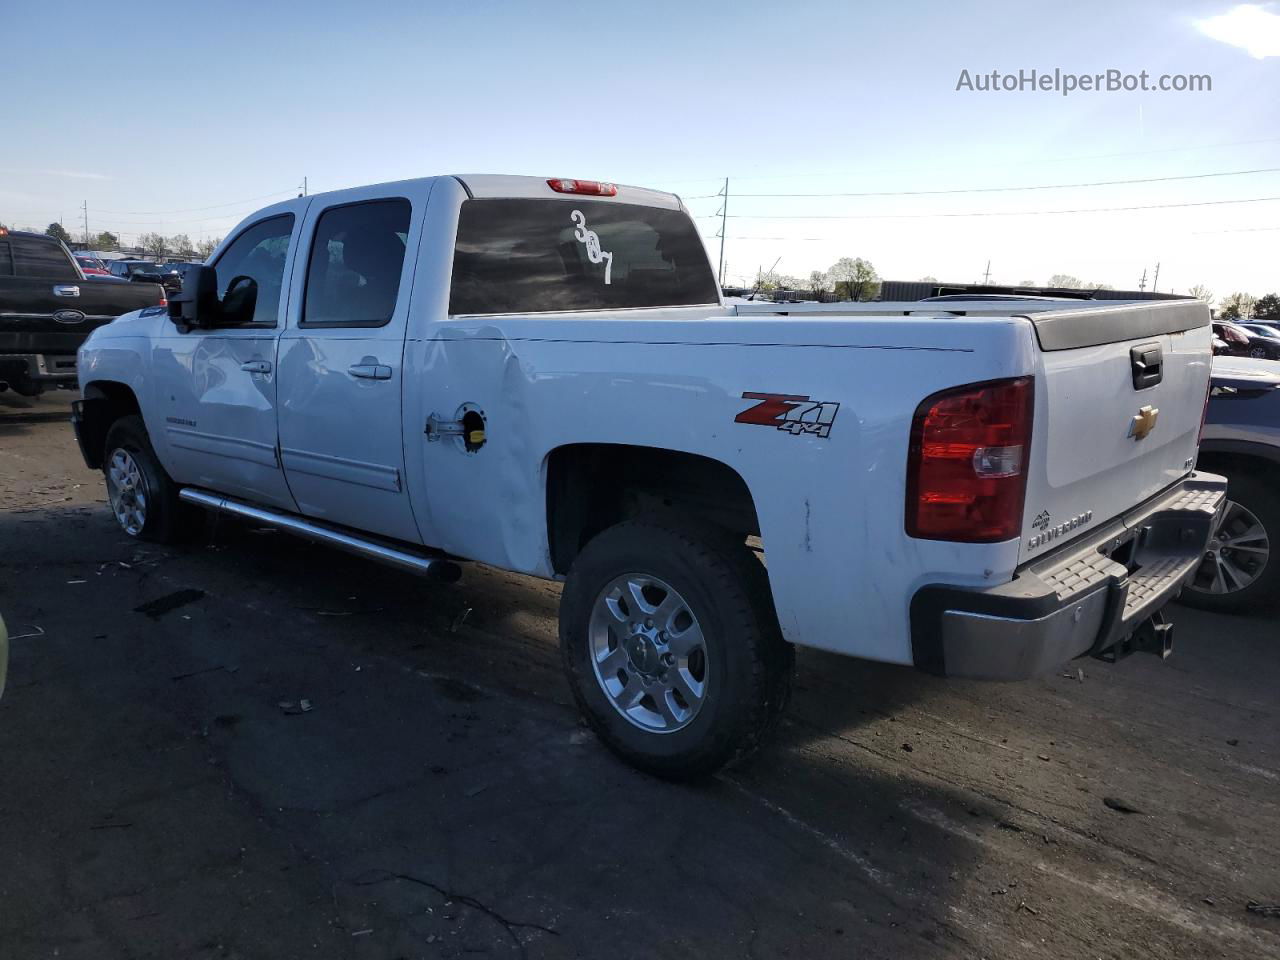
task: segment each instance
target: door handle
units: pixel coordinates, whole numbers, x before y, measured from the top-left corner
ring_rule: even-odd
[[[379,380],[389,380],[392,376],[392,370],[391,366],[372,363],[360,363],[349,366],[348,371],[349,375],[355,378]]]
[[[249,361],[243,362],[240,366],[240,370],[257,374],[266,374],[270,373],[272,369],[272,365],[269,361],[261,360]]]
[[[77,285],[63,284],[58,284],[53,286],[52,291],[55,296],[64,297],[80,297],[80,290]]]

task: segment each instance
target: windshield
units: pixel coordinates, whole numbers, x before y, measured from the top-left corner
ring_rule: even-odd
[[[479,314],[592,310],[719,303],[719,290],[704,248],[691,219],[682,211],[596,200],[514,199],[471,199],[462,204],[456,243],[450,305],[450,314]]]

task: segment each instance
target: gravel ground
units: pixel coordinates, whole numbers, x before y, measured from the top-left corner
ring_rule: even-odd
[[[1069,958],[1278,957],[1280,920],[1246,905],[1280,903],[1280,642],[1274,619],[1221,618],[1180,608],[1174,658],[1074,663],[1040,681],[1003,685],[943,680],[801,650],[794,704],[778,735],[754,762],[694,788],[659,783],[618,764],[579,723],[559,671],[554,635],[558,585],[469,565],[460,584],[435,585],[276,534],[222,521],[203,542],[177,550],[134,543],[113,525],[99,475],[85,469],[64,420],[66,393],[34,403],[0,393],[0,607],[13,635],[8,691],[0,702],[0,957],[9,958],[190,958],[651,957]]]

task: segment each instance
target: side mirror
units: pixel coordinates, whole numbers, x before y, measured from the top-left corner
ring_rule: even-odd
[[[246,275],[239,275],[232,279],[221,302],[222,324],[239,324],[252,322],[255,314],[258,289],[257,281]]]
[[[191,267],[184,277],[180,291],[168,295],[168,308],[171,321],[184,333],[193,328],[210,328],[216,326],[222,318],[222,308],[217,296],[218,283],[215,268],[203,265]]]

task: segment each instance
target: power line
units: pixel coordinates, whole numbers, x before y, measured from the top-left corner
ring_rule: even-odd
[[[988,211],[937,213],[835,215],[827,214],[797,215],[737,214],[728,216],[737,219],[802,220],[852,220],[907,219],[1030,216],[1119,212],[1242,204],[1278,201],[1280,196],[1241,199],[1128,206],[1019,211]],[[697,219],[712,219],[720,214],[702,216]]]
[[[772,198],[886,197],[905,196],[943,195],[1029,191],[1166,182],[1249,175],[1280,172],[1280,167],[1247,170],[1214,172],[1184,175],[1069,183],[1015,186],[959,188],[952,189],[813,193],[738,193],[736,197]],[[705,199],[716,195],[684,198],[686,199]]]
[[[1185,145],[1174,147],[1100,154],[1074,155],[1019,160],[993,164],[998,167],[1004,168],[1127,157],[1146,156],[1207,150],[1262,144],[1280,143],[1280,137],[1274,137],[1207,144]],[[844,177],[873,175],[877,173],[903,173],[905,168],[900,167],[867,171],[845,169],[840,171],[749,176],[734,176],[737,181],[748,181],[825,178],[830,179]],[[683,180],[664,180],[665,183],[703,183],[720,182],[721,177]],[[681,199],[703,199],[715,195],[706,195],[699,197],[685,197]],[[925,166],[906,169],[931,169]]]
[[[200,207],[178,209],[159,211],[124,211],[102,210],[101,213],[131,215],[154,215],[161,216],[178,213],[195,212],[239,205],[270,198],[283,193],[294,194],[294,189],[285,189],[276,191],[257,197]]]
[[[1264,232],[1272,232],[1280,230],[1280,227],[1254,227],[1252,228],[1238,228],[1208,231],[1196,231],[1191,235],[1209,235],[1239,233]]]
[[[118,217],[112,214],[110,218],[114,223],[153,224],[158,224],[179,222],[194,223],[216,220],[230,219],[242,216],[246,213],[260,208],[258,204],[246,205],[242,207],[243,212],[235,210],[196,218],[179,216],[160,217],[153,220],[141,220],[128,217]],[[42,218],[52,207],[22,208],[8,211],[12,215]],[[103,213],[95,208],[95,213]]]
[[[258,208],[251,208],[242,212],[235,212],[200,218],[184,218],[178,217],[154,220],[150,221],[144,220],[116,219],[111,217],[105,220],[108,226],[117,226],[121,225],[146,227],[151,226],[212,223],[218,221],[229,221],[233,223]],[[42,220],[44,216],[28,213],[19,213],[18,216],[31,217]]]

